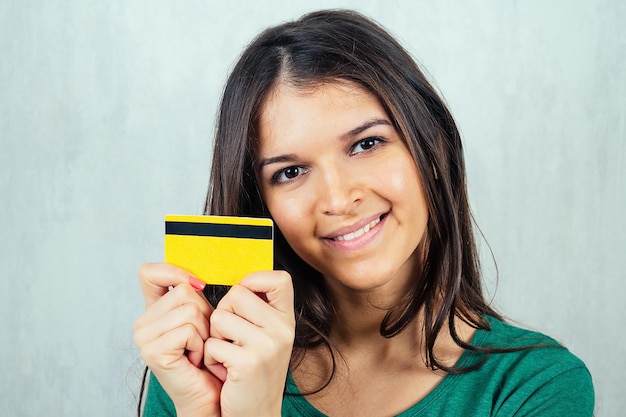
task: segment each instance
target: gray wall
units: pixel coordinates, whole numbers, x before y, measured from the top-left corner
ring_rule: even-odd
[[[283,1],[44,1],[1,0],[0,5],[0,258],[1,279],[0,400],[3,416],[131,416],[142,366],[132,342],[132,324],[144,307],[135,272],[142,262],[162,260],[162,222],[164,213],[201,213],[208,174],[215,107],[227,72],[244,45],[262,28],[312,10],[311,4]],[[621,0],[502,1],[351,1],[317,1],[314,7],[352,7],[373,16],[391,30],[427,68],[448,101],[464,135],[468,164],[470,193],[478,221],[494,253],[499,270],[499,281],[484,243],[486,281],[497,307],[510,318],[558,338],[587,362],[596,383],[598,416],[623,416],[626,337],[624,332],[626,281],[626,168],[626,3]]]

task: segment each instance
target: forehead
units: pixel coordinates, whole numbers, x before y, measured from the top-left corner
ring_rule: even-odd
[[[333,82],[328,82],[310,85],[297,86],[287,81],[278,83],[272,88],[261,106],[260,116],[263,117],[266,112],[274,110],[288,100],[290,106],[297,102],[304,103],[316,101],[316,105],[343,107],[349,107],[366,104],[379,104],[378,99],[364,87],[352,82],[342,80],[338,80]]]
[[[321,84],[311,88],[301,89],[285,83],[278,84],[268,95],[260,109],[257,125],[259,148],[261,153],[281,143],[308,140],[320,137],[336,137],[346,133],[367,120],[374,119],[388,119],[386,112],[378,99],[364,88],[350,82],[338,82]]]

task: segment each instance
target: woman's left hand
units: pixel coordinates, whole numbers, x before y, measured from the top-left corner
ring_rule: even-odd
[[[267,271],[250,274],[238,284],[232,287],[219,303],[210,318],[210,338],[205,342],[204,353],[204,363],[210,371],[224,382],[221,393],[221,417],[259,416],[280,416],[285,383],[295,334],[294,299],[291,276],[285,271]]]

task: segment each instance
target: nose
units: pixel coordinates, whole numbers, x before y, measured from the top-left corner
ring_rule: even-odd
[[[319,211],[326,215],[346,215],[351,213],[362,201],[364,193],[358,177],[355,172],[350,172],[349,168],[338,166],[326,167],[320,171],[318,189],[318,203]]]

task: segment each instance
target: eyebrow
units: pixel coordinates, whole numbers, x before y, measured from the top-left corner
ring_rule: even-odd
[[[265,166],[276,163],[286,162],[290,162],[295,160],[297,155],[293,154],[285,154],[287,155],[282,155],[274,157],[263,159],[259,162],[258,167],[259,170],[263,168]]]
[[[391,124],[389,120],[383,119],[371,119],[353,129],[346,133],[341,135],[341,140],[348,140],[357,136],[363,132],[375,126],[382,125],[390,126]],[[294,154],[279,155],[281,156],[272,157],[260,160],[258,164],[258,169],[260,170],[264,167],[268,165],[276,163],[289,162],[296,160],[296,155]]]
[[[352,138],[371,128],[375,126],[382,125],[386,125],[390,126],[392,124],[386,119],[372,119],[367,121],[359,126],[342,135],[341,138],[345,140]]]

